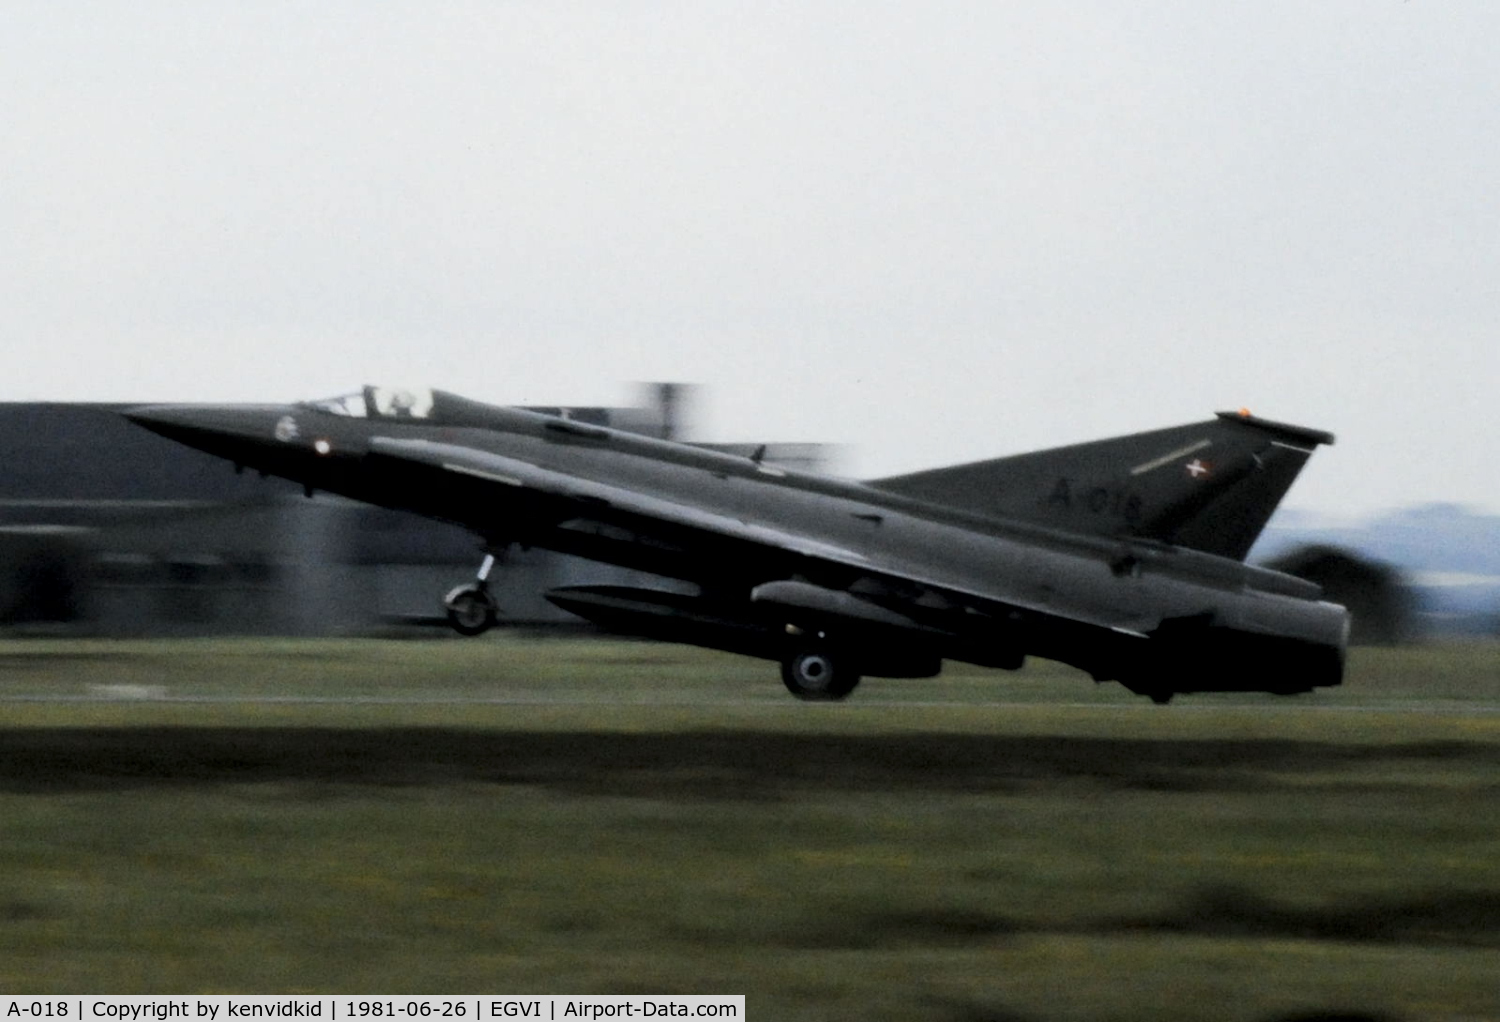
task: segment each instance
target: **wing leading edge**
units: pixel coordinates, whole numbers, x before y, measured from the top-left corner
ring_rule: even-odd
[[[429,441],[376,437],[370,441],[370,452],[447,473],[492,484],[501,491],[521,491],[578,503],[583,514],[611,523],[637,524],[643,521],[752,546],[851,569],[873,579],[883,579],[900,586],[918,586],[1000,611],[1014,609],[1133,637],[1144,637],[1143,633],[1084,610],[981,590],[968,584],[797,533],[589,479],[544,468],[525,461],[459,445]]]

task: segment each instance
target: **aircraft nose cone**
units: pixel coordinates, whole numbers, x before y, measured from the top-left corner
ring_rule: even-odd
[[[197,421],[190,407],[173,405],[132,406],[121,413],[127,420],[155,432],[168,433],[174,430],[197,427]]]
[[[127,419],[153,431],[167,433],[190,431],[247,435],[270,434],[270,424],[290,409],[276,406],[204,405],[183,404],[179,405],[153,405],[130,408],[122,412]]]
[[[280,425],[294,409],[286,406],[202,405],[183,404],[138,406],[124,410],[121,414],[131,422],[169,439],[215,454],[240,460],[250,451],[278,446],[296,438],[295,430]]]
[[[224,438],[248,436],[264,416],[254,416],[255,423],[241,410],[224,407],[184,405],[155,405],[132,408],[121,413],[129,420],[145,428],[168,438],[188,443],[215,437]]]

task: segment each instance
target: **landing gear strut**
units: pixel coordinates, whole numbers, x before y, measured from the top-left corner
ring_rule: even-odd
[[[847,697],[859,683],[860,676],[845,656],[823,649],[805,649],[790,654],[782,663],[782,678],[789,691],[800,699],[812,701],[835,701]]]
[[[488,579],[495,563],[494,554],[486,553],[477,574],[475,582],[459,586],[448,593],[444,600],[450,625],[461,635],[470,636],[480,635],[495,625],[498,615],[498,607],[488,589]]]

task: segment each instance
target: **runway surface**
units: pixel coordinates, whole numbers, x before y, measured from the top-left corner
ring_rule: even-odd
[[[519,692],[504,695],[474,696],[439,694],[428,696],[303,696],[248,693],[196,694],[169,694],[106,691],[89,693],[40,693],[0,694],[0,704],[228,705],[303,706],[482,706],[723,708],[752,707],[760,709],[781,707],[798,712],[837,712],[843,708],[992,708],[1041,706],[1059,710],[1101,710],[1155,714],[1190,712],[1222,712],[1232,709],[1264,713],[1325,714],[1406,713],[1436,715],[1500,715],[1500,704],[1397,700],[1378,702],[1338,703],[1336,695],[1316,702],[1291,698],[1262,702],[1195,701],[1192,695],[1182,696],[1163,708],[1147,702],[1030,702],[1013,699],[967,699],[925,700],[854,696],[842,703],[806,703],[772,694],[764,697],[658,696],[591,694],[575,696],[541,692]]]

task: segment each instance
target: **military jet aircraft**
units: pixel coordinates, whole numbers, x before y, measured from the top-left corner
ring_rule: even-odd
[[[1333,443],[1331,434],[1234,412],[1199,423],[859,483],[804,474],[767,462],[762,448],[749,458],[632,434],[533,411],[487,405],[446,392],[368,387],[343,397],[285,406],[179,405],[131,408],[126,417],[150,430],[234,462],[332,493],[460,524],[478,534],[485,554],[475,580],[446,596],[449,620],[462,634],[479,634],[495,623],[498,611],[487,585],[496,555],[512,544],[554,550],[679,581],[659,588],[571,585],[546,594],[554,604],[615,631],[725,650],[779,662],[786,688],[805,700],[847,697],[863,677],[932,677],[948,659],[1013,671],[1030,655],[1063,661],[1164,704],[1178,693],[1214,691],[1304,692],[1342,680],[1349,618],[1312,583],[1243,562],[1252,544],[1316,445]]]

